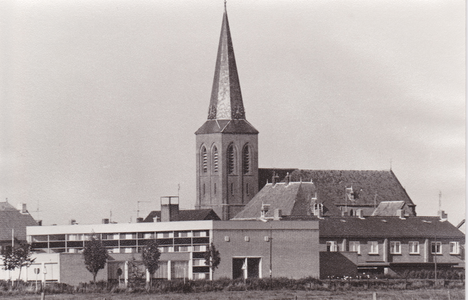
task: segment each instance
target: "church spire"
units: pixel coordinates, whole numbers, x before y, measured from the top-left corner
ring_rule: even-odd
[[[215,71],[211,97],[208,116],[208,120],[245,120],[245,114],[236,64],[227,14],[226,9],[226,2],[224,11],[219,43]]]

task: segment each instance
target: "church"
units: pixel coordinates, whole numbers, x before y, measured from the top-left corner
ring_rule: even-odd
[[[223,220],[229,220],[235,217],[244,218],[246,213],[245,208],[250,209],[249,203],[268,182],[273,183],[283,181],[307,181],[312,182],[316,190],[314,195],[308,195],[309,207],[320,207],[324,216],[355,215],[359,213],[370,217],[381,203],[387,203],[386,214],[391,208],[396,216],[396,209],[402,209],[405,216],[416,216],[415,205],[399,182],[392,170],[379,171],[321,170],[281,169],[259,169],[258,131],[247,121],[241,90],[227,13],[224,12],[222,23],[210,102],[209,101],[207,121],[195,132],[196,138],[196,209],[212,209]],[[263,191],[263,198],[274,199],[282,196],[279,194],[267,194]],[[311,209],[306,209],[303,213],[311,215]]]

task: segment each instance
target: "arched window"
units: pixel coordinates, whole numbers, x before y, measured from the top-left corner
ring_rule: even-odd
[[[235,172],[235,162],[236,158],[235,151],[233,144],[231,144],[228,146],[227,153],[227,159],[228,163],[227,166],[228,174],[234,174]]]
[[[212,163],[213,167],[213,172],[217,173],[218,171],[218,151],[216,146],[214,146],[213,149],[212,154],[213,152],[212,156],[213,164]]]
[[[243,150],[243,174],[247,174],[250,173],[250,165],[251,167],[250,159],[251,155],[250,154],[250,150],[248,146],[249,145],[246,145]]]
[[[208,169],[208,162],[207,151],[205,147],[203,145],[202,152],[202,165],[203,173],[206,173]]]

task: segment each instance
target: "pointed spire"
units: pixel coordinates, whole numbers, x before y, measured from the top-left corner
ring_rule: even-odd
[[[226,1],[224,1],[225,6],[219,43],[215,71],[211,97],[208,116],[208,120],[234,120],[245,119],[245,114],[235,59],[228,19],[226,9]]]

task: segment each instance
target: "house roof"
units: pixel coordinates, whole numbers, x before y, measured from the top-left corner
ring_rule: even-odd
[[[311,182],[295,182],[285,183],[283,182],[274,184],[270,183],[265,185],[263,189],[257,193],[247,205],[232,219],[253,219],[261,217],[262,204],[269,204],[270,208],[264,217],[274,217],[274,209],[280,209],[284,216],[310,214],[310,199],[315,196],[316,189],[314,184]]]
[[[171,221],[187,221],[210,220],[220,220],[219,216],[211,209],[198,209],[193,210],[179,210],[177,219]],[[157,217],[160,221],[161,215],[161,211],[151,211],[148,215],[142,222],[154,222],[154,218]]]
[[[419,238],[432,238],[436,237],[451,238],[464,238],[464,234],[448,221],[440,221],[439,217],[428,216],[414,217],[409,217],[402,219],[393,216],[385,217],[376,216],[374,217],[367,217],[363,219],[356,217],[330,217],[321,219],[319,224],[320,228],[319,233],[320,237],[363,238]]]
[[[22,213],[7,202],[0,202],[0,241],[11,241],[13,230],[15,239],[22,241],[26,241],[26,226],[37,226],[37,223],[32,217],[29,213]]]
[[[296,181],[308,181],[312,180],[317,189],[318,200],[324,203],[332,203],[336,206],[342,205],[355,206],[367,206],[371,208],[376,206],[383,201],[403,201],[408,207],[414,207],[414,204],[396,177],[392,170],[312,170],[290,169],[259,169],[259,183],[264,184],[269,180],[274,172],[281,174],[287,171],[291,173],[291,180]]]
[[[406,202],[402,201],[383,201],[379,203],[379,204],[372,214],[372,216],[396,216],[397,209],[398,210],[403,208]]]

